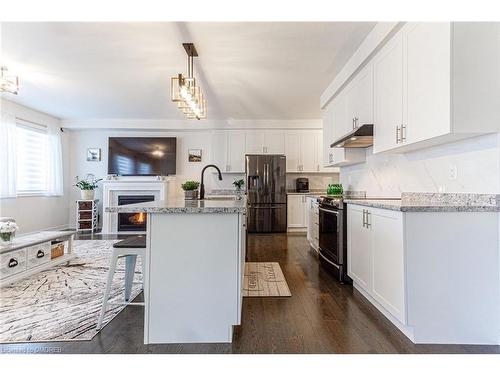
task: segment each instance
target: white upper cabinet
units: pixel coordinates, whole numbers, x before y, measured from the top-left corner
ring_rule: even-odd
[[[323,134],[322,141],[323,147],[322,151],[323,157],[323,166],[328,167],[332,166],[333,162],[333,151],[330,146],[334,140],[334,135],[333,112],[333,106],[331,102],[324,108],[323,113],[323,120],[322,118],[323,126]]]
[[[317,156],[316,147],[316,134],[311,132],[306,132],[301,134],[300,139],[300,170],[306,172],[317,172],[318,170]]]
[[[281,131],[249,131],[246,135],[246,153],[251,154],[284,154],[285,150],[285,142],[284,133]]]
[[[342,91],[333,100],[330,104],[332,113],[333,133],[333,138],[332,142],[353,130],[353,121],[348,119],[347,108],[347,92]],[[351,148],[339,148],[335,147],[330,149],[329,155],[329,159],[332,163],[329,165],[336,166],[345,166],[360,163],[365,161],[366,157],[365,149]]]
[[[216,132],[212,134],[212,162],[220,168],[222,172],[231,173],[245,173],[245,132],[232,131],[230,132]]]
[[[245,173],[245,153],[241,151],[245,149],[246,140],[246,136],[245,132],[229,132],[228,135],[228,158],[227,163],[229,168],[228,172],[232,172],[236,173],[240,172]]]
[[[400,32],[393,39],[389,41],[377,55],[373,63],[374,79],[374,153],[385,151],[395,147],[401,142],[401,138],[403,118],[403,39]]]
[[[322,168],[323,144],[321,133],[321,131],[315,130],[311,131],[304,131],[288,132],[285,136],[285,154],[287,158],[287,172],[305,172],[309,173],[322,172],[336,173],[338,170],[330,168],[326,169]]]
[[[478,135],[492,133],[500,131],[500,106],[497,101],[500,94],[500,49],[497,44],[500,39],[500,24],[459,22],[461,23],[406,23],[383,48],[374,59],[374,153],[392,150],[401,152],[419,149]]]
[[[285,137],[283,132],[274,132],[270,131],[264,133],[264,153],[271,154],[285,154]]]
[[[392,31],[392,36],[386,41],[378,34],[368,36],[362,49],[345,66],[345,82],[338,80],[333,82],[338,89],[335,93],[329,89],[333,98],[325,110],[325,122],[329,127],[324,134],[337,138],[355,126],[372,123],[374,127],[373,152],[406,152],[484,134],[500,132],[500,70],[500,50],[498,42],[500,38],[500,23],[489,22],[425,23],[411,23],[395,26],[401,29],[384,30],[386,38]],[[328,165],[345,165],[354,159],[347,156],[348,151],[335,151],[325,152],[324,158],[328,158]],[[356,73],[361,64],[367,65]],[[324,104],[329,97],[322,97]],[[380,49],[372,56],[375,49]]]
[[[286,166],[287,172],[300,172],[300,133],[286,133],[285,136],[285,146],[286,162]]]
[[[373,65],[370,63],[364,68],[357,75],[349,85],[348,90],[346,93],[347,97],[347,121],[351,123],[353,128],[357,128],[365,124],[373,124]]]
[[[404,101],[403,106],[404,110],[403,115],[403,143],[410,144],[446,134],[451,131],[450,110],[450,80],[451,76],[450,67],[450,36],[451,28],[449,23],[408,23],[402,31],[403,37],[403,97]]]
[[[247,155],[248,154],[260,154],[264,153],[264,136],[263,132],[256,131],[246,132],[246,145],[244,149],[242,150],[246,150]]]
[[[220,167],[221,171],[225,173],[245,173],[245,154],[285,154],[287,158],[287,172],[324,173],[335,173],[339,170],[335,168],[323,169],[322,164],[322,156],[323,145],[321,130],[311,129],[312,130],[282,131],[260,131],[256,130],[248,131],[215,131],[212,135],[212,162]]]

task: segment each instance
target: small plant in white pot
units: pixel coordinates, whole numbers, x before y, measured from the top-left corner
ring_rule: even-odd
[[[236,196],[238,200],[242,198],[243,191],[242,190],[245,183],[244,179],[234,180],[233,185],[235,186],[236,190]]]
[[[15,222],[11,221],[8,221],[4,222],[0,222],[0,244],[4,245],[9,244],[10,244],[15,235],[15,233],[19,228],[17,224]]]
[[[77,182],[76,182],[75,186],[79,188],[81,192],[81,199],[84,200],[94,200],[95,195],[95,191],[98,187],[98,182],[102,180],[102,179],[95,180],[93,177],[88,177],[85,179],[79,180],[78,176],[76,176],[76,178]]]
[[[200,183],[196,181],[187,181],[181,185],[181,187],[184,191],[186,201],[187,200],[194,200],[198,199],[198,190]]]

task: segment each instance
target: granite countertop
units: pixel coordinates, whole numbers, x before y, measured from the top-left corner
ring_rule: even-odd
[[[326,194],[326,190],[324,189],[313,189],[306,192],[298,192],[294,190],[287,190],[287,195],[300,195],[315,196],[319,197],[320,195],[324,195]]]
[[[458,193],[402,193],[401,199],[344,199],[345,203],[377,208],[408,212],[500,212],[500,196],[495,194],[480,194]]]
[[[117,213],[148,213],[171,214],[187,214],[208,213],[212,214],[241,213],[246,213],[246,199],[239,200],[228,198],[223,198],[199,200],[186,200],[183,198],[174,198],[165,200],[118,206],[112,206],[105,208],[106,212]]]

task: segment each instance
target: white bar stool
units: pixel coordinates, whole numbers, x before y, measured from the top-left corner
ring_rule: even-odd
[[[137,256],[141,257],[143,281],[144,283],[145,274],[146,236],[137,236],[131,237],[113,244],[113,249],[103,301],[99,318],[97,325],[96,330],[101,330],[103,319],[108,305],[133,305],[144,306],[146,302],[129,302],[130,298],[135,271]],[[125,302],[108,302],[114,275],[118,259],[126,256],[125,273]]]

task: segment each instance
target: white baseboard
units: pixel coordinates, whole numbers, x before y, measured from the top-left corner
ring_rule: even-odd
[[[410,327],[403,324],[372,297],[357,283],[353,282],[353,287],[360,293],[373,305],[394,325],[410,340],[415,343],[413,327]]]

